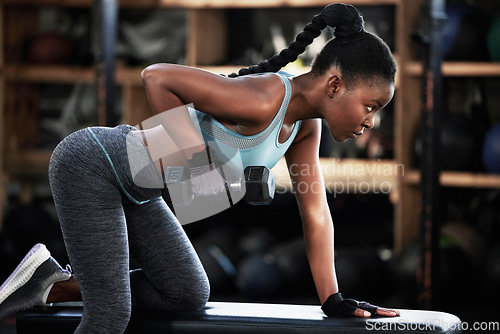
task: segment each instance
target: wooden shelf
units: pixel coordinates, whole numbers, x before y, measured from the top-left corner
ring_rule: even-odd
[[[330,0],[145,0],[141,1],[127,0],[120,0],[120,6],[151,6],[155,5],[161,7],[174,7],[197,8],[237,8],[266,7],[306,7],[325,6],[332,3],[346,1]],[[349,3],[359,6],[368,5],[398,4],[402,0],[350,0]]]
[[[95,70],[89,67],[64,66],[52,65],[29,65],[7,64],[4,69],[5,77],[6,81],[15,82],[40,83],[63,83],[92,82],[95,80]]]
[[[391,160],[346,159],[326,158],[320,158],[320,167],[324,178],[326,191],[331,194],[344,193],[348,193],[352,194],[357,193],[367,193],[390,194],[393,199],[397,199],[398,181],[398,176],[404,174],[403,166]],[[279,163],[272,170],[276,180],[277,191],[292,191],[292,185],[285,160],[281,159]]]
[[[500,76],[500,62],[444,62],[442,66],[442,74],[449,77],[456,76],[473,77],[477,76],[478,77],[496,77]],[[405,69],[406,73],[413,76],[420,76],[422,73],[422,64],[419,62],[413,61],[406,64]]]
[[[35,6],[50,6],[73,7],[88,7],[92,6],[93,0],[0,0],[0,3],[11,6],[28,6],[26,5]]]
[[[20,152],[13,154],[7,154],[4,159],[4,169],[8,174],[16,176],[46,176],[49,163],[52,152],[48,150],[30,150],[28,151]]]
[[[96,71],[94,67],[67,66],[63,65],[40,65],[8,64],[5,68],[5,77],[7,81],[13,82],[36,83],[91,83],[95,81]],[[140,74],[143,68],[130,68],[118,66],[116,70],[116,82],[120,85],[142,85]]]
[[[56,65],[35,65],[13,64],[8,64],[4,70],[6,80],[10,82],[35,83],[91,83],[95,81],[95,69],[92,67],[87,67]],[[118,85],[142,86],[142,82],[140,74],[143,68],[126,67],[118,66],[116,70],[116,81]],[[214,73],[227,75],[237,71],[246,65],[239,66],[200,66],[199,68],[210,71]],[[307,67],[287,67],[283,70],[295,75],[301,74],[311,69]]]
[[[5,67],[4,71],[6,80],[10,82],[37,83],[90,83],[94,82],[96,73],[94,67],[87,67],[51,65],[38,65],[10,64]],[[116,70],[116,82],[120,85],[125,85],[142,86],[141,72],[144,68],[124,67],[119,66]],[[200,68],[216,73],[224,74],[226,75],[237,71],[244,66],[209,66]]]
[[[398,175],[404,174],[404,170],[393,161],[389,160],[345,159],[341,160],[333,158],[320,158],[320,166],[325,182],[325,187],[328,193],[333,194],[337,194],[346,193],[351,194],[360,193],[364,194],[368,193],[391,194],[391,198],[397,194],[397,183]],[[46,175],[50,157],[52,152],[47,150],[30,150],[13,154],[7,155],[5,159],[5,169],[10,175],[25,176],[42,176]],[[277,192],[281,191],[284,192],[292,190],[292,185],[286,163],[284,157],[280,161],[272,170],[275,176]],[[500,185],[500,176],[497,181]]]
[[[396,189],[398,175],[404,172],[394,161],[389,160],[345,159],[341,160],[333,158],[320,158],[320,165],[325,182],[326,189],[331,192],[343,190],[345,192],[355,193],[357,191],[364,193],[375,192],[388,193]],[[31,150],[7,155],[5,161],[5,167],[10,173],[26,175],[45,173],[50,160],[51,151],[45,150]],[[273,169],[273,174],[275,175],[277,188],[284,191],[288,191],[292,190],[292,185],[284,157]],[[500,176],[497,183],[500,184]]]
[[[335,0],[119,0],[120,7],[171,7],[190,8],[194,9],[199,8],[255,8],[260,7],[264,8],[275,7],[308,7],[325,6],[331,3],[340,2],[346,2]],[[73,7],[89,7],[93,5],[93,0],[3,0],[3,4],[14,6],[30,5],[35,6],[50,6]],[[402,0],[349,0],[348,2],[356,6],[371,5],[395,5],[401,3]]]
[[[500,175],[477,173],[450,171],[445,171],[440,174],[440,182],[443,187],[454,187],[477,188],[500,188]],[[416,170],[407,171],[403,177],[403,182],[406,184],[415,185],[419,185],[420,181],[420,172]]]

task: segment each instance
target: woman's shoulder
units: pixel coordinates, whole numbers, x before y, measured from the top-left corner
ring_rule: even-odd
[[[314,139],[318,140],[321,136],[322,120],[318,118],[311,119],[300,120],[300,129],[295,138],[293,143],[295,144],[302,141],[307,138]]]

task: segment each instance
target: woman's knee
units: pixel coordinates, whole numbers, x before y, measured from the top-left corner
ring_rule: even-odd
[[[200,309],[204,307],[208,301],[210,296],[210,284],[207,276],[205,275],[201,281],[200,286],[200,291],[197,302],[197,308]]]
[[[190,286],[187,293],[184,294],[184,300],[183,302],[185,310],[199,310],[204,308],[209,299],[210,295],[210,284],[207,276],[203,271],[203,274],[198,276],[194,280],[190,282],[185,282]]]
[[[77,333],[97,333],[118,334],[122,334],[126,329],[129,323],[131,316],[131,303],[117,303],[111,302],[106,307],[100,308],[92,308],[93,310],[86,312],[84,307],[84,312],[81,324],[78,329]]]

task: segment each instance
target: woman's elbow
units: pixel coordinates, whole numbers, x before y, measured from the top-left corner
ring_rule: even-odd
[[[143,82],[143,83],[150,82],[153,80],[157,80],[163,76],[162,73],[163,72],[168,69],[168,64],[159,63],[157,64],[153,64],[148,66],[142,70],[141,74],[141,78]]]

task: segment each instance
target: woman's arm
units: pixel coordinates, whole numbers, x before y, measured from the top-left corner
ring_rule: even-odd
[[[200,69],[179,65],[162,63],[148,66],[141,74],[147,95],[154,111],[158,113],[188,104],[193,104],[195,108],[222,120],[229,120],[246,125],[255,125],[273,118],[281,103],[284,91],[281,81],[274,75],[245,76],[236,78],[229,78]]]
[[[322,305],[330,296],[339,292],[334,262],[334,231],[332,217],[328,206],[324,181],[319,164],[319,146],[321,134],[321,120],[317,119],[304,120],[299,134],[287,153],[286,158],[293,186],[301,215],[308,258],[316,288]],[[354,316],[366,317],[371,315],[366,310],[385,316],[399,316],[399,311],[382,308],[368,304],[364,305],[353,300],[345,299],[343,305],[333,306],[342,308]]]
[[[272,102],[274,97],[272,88],[278,85],[271,85],[271,81],[250,76],[234,79],[228,78],[206,71],[189,67],[171,64],[155,64],[146,68],[141,74],[146,92],[152,109],[159,117],[164,128],[180,149],[189,156],[198,151],[204,146],[203,140],[196,131],[184,106],[192,103],[196,109],[212,115],[221,121],[243,125],[253,125],[266,122],[269,117],[274,115],[276,109]]]
[[[172,140],[187,159],[191,159],[193,154],[201,151],[205,148],[205,143],[197,131],[193,124],[184,102],[182,99],[167,87],[165,82],[176,79],[163,70],[162,66],[158,65],[152,65],[143,70],[141,74],[143,83],[150,105],[163,127],[168,137]]]
[[[321,132],[321,120],[317,119],[304,120],[299,135],[286,154],[286,159],[302,220],[308,258],[318,295],[322,305],[329,296],[339,291],[334,263],[334,231],[332,217],[328,206],[322,173],[319,164],[319,147]]]

